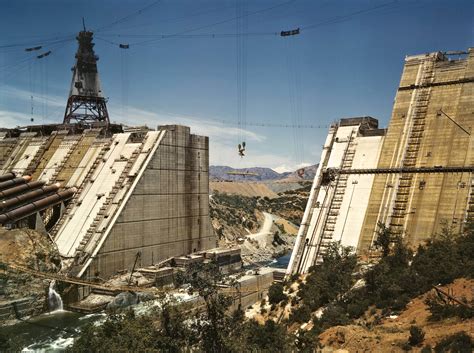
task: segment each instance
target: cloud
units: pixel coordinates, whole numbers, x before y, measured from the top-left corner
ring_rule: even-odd
[[[19,100],[29,104],[31,100],[32,93],[29,91],[16,88],[8,85],[3,85],[5,86],[0,86],[0,94],[5,98],[12,100]],[[65,108],[66,98],[61,96],[49,95],[45,96],[37,94],[33,94],[33,97],[41,101],[46,100],[49,107],[56,108]]]
[[[159,111],[152,111],[131,106],[119,107],[109,104],[109,112],[113,122],[122,123],[133,126],[146,125],[155,129],[158,125],[179,124],[190,126],[193,133],[209,136],[210,140],[210,165],[229,165],[236,168],[263,167],[268,167],[280,172],[293,171],[303,166],[314,164],[315,162],[296,163],[290,156],[276,153],[259,152],[259,145],[267,141],[267,137],[251,131],[228,125],[217,119],[197,117]],[[39,99],[45,100],[53,113],[44,119],[38,115],[34,117],[37,123],[41,118],[41,123],[58,123],[62,121],[62,113],[66,103],[66,98],[52,95],[44,97],[35,95]],[[0,120],[3,127],[9,127],[22,126],[31,124],[31,115],[13,110],[0,109]],[[0,90],[0,94],[11,100],[20,100],[22,105],[29,104],[31,97],[30,92],[12,87],[4,86]],[[245,140],[250,149],[244,158],[239,157],[236,145],[241,139]]]
[[[291,162],[288,164],[282,164],[274,168],[273,168],[276,172],[281,173],[286,172],[290,172],[298,170],[298,169],[307,167],[316,163],[311,163],[305,162],[297,164],[295,163],[291,163]]]
[[[229,127],[218,121],[199,117],[186,116],[170,113],[154,112],[130,106],[121,109],[117,109],[113,106],[109,109],[114,121],[130,125],[140,125],[144,124],[155,129],[157,125],[176,124],[189,125],[194,133],[208,136],[213,139],[224,141],[242,136],[245,140],[259,142],[265,141],[266,137],[248,130],[242,129],[235,127]],[[235,138],[231,142],[235,144]],[[122,114],[121,110],[127,113]]]

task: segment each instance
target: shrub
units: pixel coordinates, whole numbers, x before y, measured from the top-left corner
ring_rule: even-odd
[[[424,340],[425,334],[423,330],[419,327],[414,325],[410,327],[410,335],[408,341],[408,343],[412,346],[417,346],[421,344]]]
[[[319,336],[320,332],[318,327],[314,326],[311,330],[301,330],[297,333],[296,338],[295,344],[298,352],[303,353],[312,353],[318,350],[314,349],[319,347]]]
[[[270,286],[270,287],[268,291],[268,296],[270,305],[271,304],[277,304],[282,301],[286,301],[287,297],[283,291],[284,289],[283,285],[280,283],[275,283]]]
[[[257,321],[252,320],[244,324],[242,335],[244,336],[243,344],[239,344],[236,351],[241,352],[287,352],[289,353],[294,351],[292,348],[290,340],[290,336],[284,326],[276,323],[272,320],[267,320],[263,326],[256,322]]]
[[[323,257],[323,262],[311,268],[305,284],[300,285],[299,295],[304,303],[313,311],[330,302],[336,299],[342,294],[348,291],[351,287],[353,283],[352,273],[354,272],[357,262],[356,257],[350,247],[342,247],[336,243],[332,243],[327,249],[326,253]]]
[[[446,318],[453,317],[458,317],[462,319],[468,319],[474,317],[474,309],[468,305],[464,306],[456,304],[452,304],[443,302],[440,298],[433,294],[430,294],[425,301],[431,314],[428,320],[434,321],[438,321]]]
[[[391,246],[395,243],[400,241],[400,238],[393,233],[386,225],[382,223],[378,223],[377,237],[374,242],[374,246],[382,251],[382,256],[385,257],[389,255]]]
[[[342,306],[333,304],[328,306],[325,310],[323,314],[319,320],[315,320],[315,324],[319,325],[323,330],[333,326],[341,326],[349,324],[350,321],[345,311]]]
[[[308,322],[311,318],[311,312],[310,308],[306,305],[303,304],[303,305],[296,309],[291,312],[289,319],[290,323],[301,323]]]
[[[435,346],[435,353],[441,353],[448,352],[457,353],[472,352],[474,347],[474,343],[472,339],[466,332],[462,331],[452,335],[445,338],[441,341]]]

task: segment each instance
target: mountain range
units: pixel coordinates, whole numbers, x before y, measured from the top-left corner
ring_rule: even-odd
[[[289,181],[312,180],[316,172],[317,165],[312,165],[304,168],[304,173],[303,177],[298,177],[298,171],[279,173],[270,168],[261,167],[243,168],[238,169],[227,166],[210,166],[209,171],[209,176],[211,181],[274,181],[285,180]],[[244,173],[256,174],[254,175],[244,175]],[[231,174],[233,173],[243,173],[241,174]]]

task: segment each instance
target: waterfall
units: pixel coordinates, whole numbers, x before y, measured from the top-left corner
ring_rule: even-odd
[[[50,311],[54,311],[63,310],[63,302],[60,296],[56,291],[54,288],[55,286],[55,280],[54,280],[50,282],[48,294],[48,302]]]

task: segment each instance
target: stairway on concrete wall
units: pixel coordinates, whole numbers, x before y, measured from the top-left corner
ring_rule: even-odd
[[[67,139],[67,136],[56,152],[53,156],[52,162],[52,166],[48,165],[47,169],[52,168],[49,170],[44,171],[40,179],[45,179],[48,183],[52,183],[56,182],[57,177],[61,171],[67,167],[66,163],[72,155],[76,148],[82,136],[80,137],[75,136]]]
[[[104,157],[107,151],[109,151],[112,143],[112,139],[109,139],[102,147],[98,155],[95,159],[93,163],[90,167],[80,185],[78,188],[76,193],[69,203],[64,214],[50,232],[53,238],[55,238],[59,230],[62,226],[68,219],[70,217],[71,211],[74,208],[82,194],[87,184],[91,182],[92,175],[94,174],[98,166],[103,163]]]
[[[64,138],[68,133],[65,131],[59,131],[61,132],[56,132],[52,141],[49,145],[48,149],[45,151],[32,175],[32,180],[38,180],[41,175],[50,161],[52,157],[61,143]]]
[[[84,157],[86,152],[90,148],[94,141],[100,133],[100,129],[91,129],[83,132],[81,138],[75,146],[75,148],[71,149],[66,158],[61,169],[60,169],[55,177],[55,181],[59,182],[65,185],[69,180],[80,163]]]
[[[474,222],[474,179],[471,175],[471,182],[470,191],[467,209],[466,216],[466,221],[469,221]]]
[[[84,250],[86,246],[96,233],[102,234],[106,228],[102,224],[105,219],[111,219],[113,215],[113,211],[117,209],[116,205],[118,205],[121,200],[116,200],[117,194],[122,191],[121,195],[123,195],[123,190],[128,188],[130,185],[130,180],[128,179],[128,175],[144,147],[147,136],[132,153],[121,173],[120,177],[116,181],[96,215],[92,223],[86,232],[86,233],[76,250],[74,257],[80,259],[78,264],[83,264],[84,256],[89,254],[84,254]]]
[[[303,265],[304,260],[307,256],[309,246],[312,246],[312,240],[308,243],[305,239],[313,239],[315,235],[316,230],[311,228],[316,210],[320,215],[320,206],[318,203],[318,198],[320,190],[322,186],[322,171],[326,168],[331,155],[330,151],[332,149],[337,131],[337,125],[332,125],[329,130],[328,137],[323,148],[322,158],[313,182],[309,200],[306,206],[305,215],[299,231],[297,242],[295,244],[294,254],[293,254],[289,264],[288,273],[293,273],[298,272]]]
[[[2,172],[12,171],[15,165],[19,162],[23,155],[25,151],[28,147],[30,142],[34,135],[35,134],[29,133],[22,133],[17,140],[15,145],[10,151],[9,155],[5,156],[5,160]]]
[[[349,175],[345,174],[337,174],[334,184],[334,192],[328,209],[326,215],[322,232],[322,236],[318,245],[317,255],[315,259],[317,264],[322,261],[322,257],[325,254],[330,243],[334,241],[334,231],[347,186]],[[358,129],[354,129],[351,133],[348,139],[348,143],[341,161],[340,170],[347,170],[351,169],[357,145],[355,139]]]
[[[412,111],[408,119],[411,119],[411,124],[402,160],[402,167],[411,168],[416,167],[417,161],[425,127],[425,123],[430,95],[430,87],[417,88]],[[414,175],[413,173],[402,173],[399,177],[397,189],[392,207],[389,226],[392,231],[398,234],[403,233],[406,215],[408,211]],[[426,85],[434,81],[434,68],[435,62],[433,58],[428,58],[423,61],[422,72],[419,83],[420,86]]]
[[[15,139],[7,139],[1,142],[0,149],[1,154],[0,155],[0,164],[1,169],[0,171],[2,175],[8,171],[8,167],[10,163],[13,158],[13,152],[18,143],[19,142]]]
[[[51,144],[55,138],[57,134],[57,132],[52,132],[51,135],[44,139],[42,144],[38,150],[37,150],[35,155],[27,167],[25,171],[25,174],[30,175],[34,173],[34,172],[38,167],[41,162],[43,154],[49,149]]]

